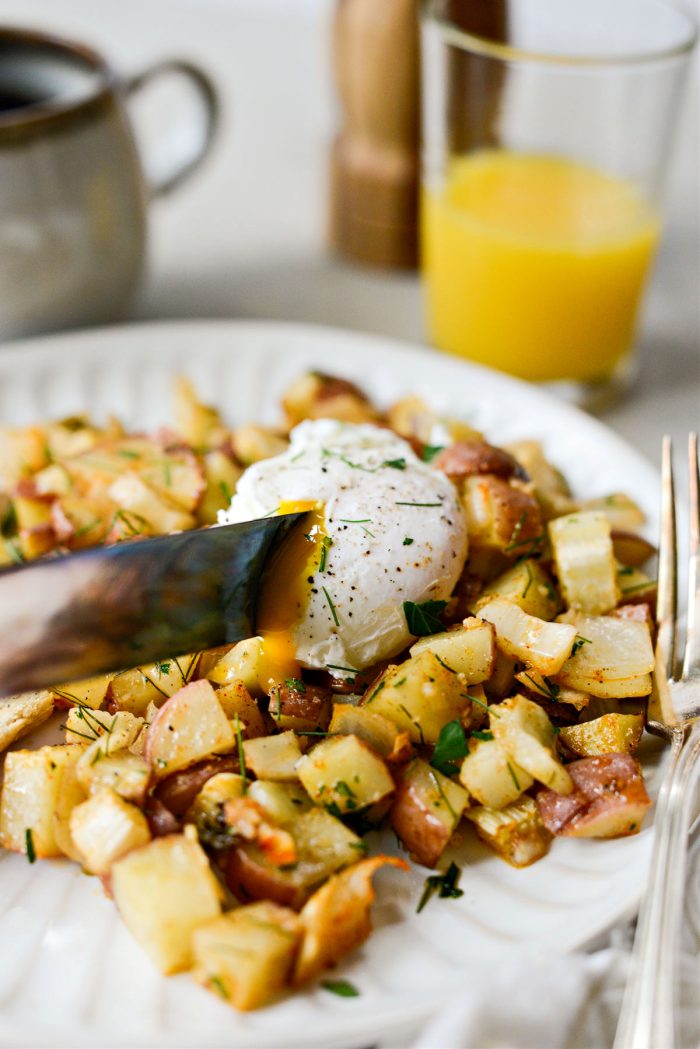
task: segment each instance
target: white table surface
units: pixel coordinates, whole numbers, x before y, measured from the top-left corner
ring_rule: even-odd
[[[39,26],[77,37],[102,49],[125,74],[163,56],[187,56],[201,63],[217,82],[223,103],[222,131],[216,149],[206,166],[177,194],[153,204],[149,276],[132,318],[253,317],[319,322],[421,342],[424,334],[420,290],[417,276],[357,267],[332,258],[325,248],[327,156],[336,121],[329,47],[332,0],[60,0],[0,0],[0,22]],[[660,436],[666,430],[683,443],[688,430],[700,424],[700,370],[698,186],[698,79],[696,66],[688,86],[669,182],[666,233],[645,312],[641,344],[641,376],[632,396],[602,416],[608,424],[656,462]]]

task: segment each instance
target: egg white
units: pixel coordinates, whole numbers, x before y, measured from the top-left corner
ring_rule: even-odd
[[[274,513],[282,502],[313,500],[325,506],[325,529],[333,544],[327,550],[325,569],[309,577],[307,599],[302,614],[292,629],[298,662],[309,668],[327,668],[342,678],[338,666],[359,670],[399,653],[411,641],[402,602],[448,599],[464,566],[467,550],[466,523],[455,487],[449,479],[418,458],[409,444],[387,429],[365,424],[357,425],[325,420],[305,421],[292,431],[290,447],[282,454],[250,466],[241,477],[229,509],[219,513],[219,523],[234,523]]]

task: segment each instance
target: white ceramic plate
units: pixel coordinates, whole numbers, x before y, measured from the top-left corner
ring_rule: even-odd
[[[358,999],[340,999],[317,987],[250,1015],[237,1015],[185,976],[163,979],[132,940],[96,881],[68,862],[39,862],[30,867],[24,857],[0,854],[0,1043],[6,1045],[101,1046],[361,1046],[405,1038],[480,966],[533,943],[561,951],[581,946],[633,909],[643,888],[650,848],[649,828],[633,839],[612,842],[556,841],[548,857],[527,870],[512,870],[475,841],[461,850],[463,896],[457,900],[434,899],[419,916],[414,912],[427,871],[414,869],[409,877],[393,872],[380,875],[373,937],[340,971],[361,990]],[[17,424],[89,410],[99,417],[113,411],[132,425],[151,428],[168,420],[169,377],[182,372],[192,377],[202,397],[222,408],[233,423],[253,419],[275,420],[280,392],[302,370],[312,366],[356,380],[382,404],[414,391],[442,411],[465,418],[498,442],[526,436],[541,437],[551,458],[565,471],[577,494],[590,496],[618,490],[630,492],[649,514],[653,534],[658,480],[652,468],[634,451],[596,421],[526,385],[490,371],[389,340],[312,327],[241,322],[180,322],[107,329],[36,340],[0,349],[0,422]],[[393,850],[393,835],[384,846]]]

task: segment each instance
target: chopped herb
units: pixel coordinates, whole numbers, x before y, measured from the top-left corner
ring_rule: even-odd
[[[118,455],[126,459],[134,460],[140,458],[140,453],[133,450],[127,449],[119,449],[117,452]]]
[[[338,519],[343,523],[355,523],[360,524],[367,523],[371,523],[372,519]]]
[[[507,767],[512,779],[515,786],[517,790],[521,790],[520,784],[517,777],[515,772],[510,762],[507,762]]]
[[[25,831],[25,852],[29,863],[32,864],[36,861],[36,855],[33,841],[32,830],[28,827]]]
[[[524,674],[525,678],[530,682],[534,691],[545,696],[556,703],[559,699],[561,689],[559,685],[543,677],[540,683],[529,674]]]
[[[493,733],[487,730],[473,730],[470,734],[470,738],[475,738],[482,741],[492,741],[494,737]]]
[[[84,535],[102,523],[101,519],[97,518],[87,523],[75,531],[72,538],[75,539]]]
[[[528,580],[528,581],[523,591],[521,596],[523,599],[526,597],[529,590],[534,580],[530,563],[526,561],[525,564]]]
[[[419,735],[421,744],[425,744],[424,735],[420,723],[413,717],[408,709],[403,705],[399,703],[399,708],[416,729]]]
[[[171,662],[169,661],[155,664],[158,673],[164,675],[169,673],[171,668]]]
[[[241,724],[239,716],[236,712],[235,717],[235,725],[240,774],[243,780],[242,787],[242,794],[246,796],[248,788],[244,753]]]
[[[405,546],[409,546],[413,544],[414,540],[413,538],[409,537],[405,537],[403,540],[403,545]]]
[[[574,641],[571,652],[571,656],[574,656],[586,643],[591,644],[592,642],[591,640],[581,636],[577,634]]]
[[[425,887],[417,908],[417,913],[421,912],[436,892],[442,898],[457,898],[463,896],[463,890],[458,888],[461,871],[453,861],[444,874],[432,875],[426,878]]]
[[[15,507],[10,501],[0,515],[0,533],[4,536],[9,534],[16,530],[17,526],[17,521]]]
[[[389,467],[400,470],[405,470],[406,466],[406,462],[405,458],[400,458],[392,460],[387,460],[382,463],[383,466]]]
[[[285,684],[288,688],[301,693],[306,693],[306,688],[305,683],[300,679],[292,678],[288,678],[285,680]]]
[[[441,666],[448,671],[453,674],[457,674],[457,671],[446,663],[437,653],[434,653],[435,657]]]
[[[368,845],[364,840],[360,840],[355,842],[349,842],[348,846],[357,850],[365,854],[368,852]]]
[[[422,452],[422,458],[424,462],[430,463],[438,454],[444,450],[445,446],[437,445],[424,445]]]
[[[357,997],[361,994],[354,985],[344,980],[323,980],[320,985],[326,990],[338,996],[348,998]]]
[[[325,807],[328,812],[335,817],[339,819],[342,819],[343,814],[335,801],[326,804]]]
[[[647,580],[635,585],[627,587],[622,587],[620,591],[624,594],[628,594],[642,590],[649,589],[653,585],[651,580]]]
[[[355,798],[355,793],[349,785],[345,781],[341,780],[336,782],[334,785],[334,790],[339,794],[347,798]]]
[[[403,501],[396,501],[395,505],[405,506],[424,507],[441,507],[443,506],[442,502],[425,502]]]
[[[172,478],[171,474],[170,463],[166,460],[162,465],[163,472],[164,482],[167,487],[172,487]]]
[[[223,497],[226,501],[229,505],[233,497],[233,493],[231,488],[228,483],[224,480],[219,480],[219,487]]]
[[[512,541],[504,549],[504,553],[507,554],[524,548],[520,554],[521,558],[530,558],[539,556],[540,552],[537,548],[545,542],[546,537],[544,532],[531,538],[526,538]]]
[[[522,512],[512,531],[510,539],[510,545],[504,549],[507,553],[512,545],[517,543],[527,518],[526,512]]]
[[[475,697],[469,694],[463,694],[465,698],[469,699],[473,703],[487,711],[491,716],[500,717],[500,714],[495,711],[494,708],[484,701],[477,697]]]
[[[386,679],[379,682],[376,688],[366,702],[372,701],[382,690],[386,684]]]
[[[18,546],[16,540],[3,535],[1,537],[7,553],[12,561],[17,564],[24,564],[25,559]]]
[[[328,551],[333,544],[333,540],[328,536],[323,536],[321,543],[321,554],[318,566],[318,571],[322,573],[325,571]]]
[[[322,586],[322,590],[324,594],[332,615],[335,625],[339,627],[340,623],[338,616],[335,606],[326,588]]]
[[[221,977],[217,975],[208,976],[208,984],[217,991],[222,998],[229,1000],[230,996],[228,991],[225,986]]]
[[[351,468],[359,470],[363,472],[371,473],[375,473],[378,467],[373,468],[365,466],[359,463],[354,463],[344,455],[331,449],[326,448],[322,448],[322,455],[325,457],[330,457],[335,458],[341,461]]]
[[[446,776],[454,775],[459,770],[459,763],[468,753],[468,748],[463,726],[459,720],[453,720],[444,725],[441,730],[430,763],[431,765]]]
[[[327,664],[325,668],[332,670],[340,670],[352,675],[352,679],[356,678],[359,673],[359,671],[353,668],[346,667],[341,665]]]
[[[409,601],[403,602],[403,609],[409,632],[415,636],[426,636],[444,631],[444,625],[438,617],[447,605],[446,601],[429,600],[421,603],[416,603]]]
[[[624,566],[619,568],[617,572],[617,576],[628,576],[634,574],[634,568],[631,566]]]

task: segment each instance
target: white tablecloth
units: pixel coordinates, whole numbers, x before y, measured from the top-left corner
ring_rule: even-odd
[[[45,27],[92,42],[112,57],[122,71],[131,73],[162,56],[177,55],[197,59],[215,77],[224,102],[222,135],[212,159],[188,186],[152,208],[150,276],[133,318],[232,316],[314,321],[419,341],[424,337],[420,293],[416,276],[360,269],[330,258],[325,249],[327,155],[335,120],[328,42],[331,0],[60,0],[0,0],[0,21]],[[633,397],[606,413],[605,420],[655,462],[664,430],[681,441],[700,418],[700,360],[698,332],[698,128],[696,68],[683,113],[668,193],[668,226],[645,315],[641,346],[641,377]],[[525,965],[488,972],[465,988],[464,998],[423,1031],[416,1044],[421,1049],[444,1047],[603,1047],[611,1044],[620,995],[628,964],[629,929],[617,929],[598,951],[564,957],[532,956]],[[697,960],[700,943],[700,847],[695,846],[683,961],[683,1045],[700,1044],[700,972]]]

